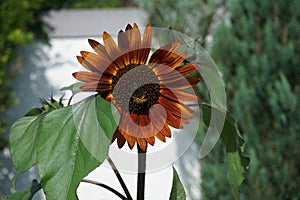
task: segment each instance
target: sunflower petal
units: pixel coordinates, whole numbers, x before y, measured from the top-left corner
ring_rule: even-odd
[[[98,85],[98,81],[92,81],[94,82],[90,82],[85,84],[80,87],[81,90],[84,91],[90,91],[95,92],[97,89]]]
[[[178,101],[176,102],[185,101],[197,101],[199,98],[196,96],[195,95],[184,92],[183,92],[176,90],[171,90],[167,88],[161,87],[160,94],[169,99],[173,101]]]
[[[159,133],[156,134],[156,136],[160,141],[165,142],[166,142],[166,138],[165,137],[163,134],[159,132]]]
[[[166,110],[167,114],[167,124],[168,124],[173,127],[177,129],[182,129],[183,127],[182,119],[179,117],[174,116],[171,112],[172,111]]]
[[[79,56],[76,56],[76,57],[80,64],[88,70],[93,71],[99,71],[96,67],[84,60],[83,57]]]
[[[105,47],[100,43],[92,39],[88,39],[88,41],[91,47],[93,48],[96,53],[105,57],[107,57],[107,53]]]
[[[85,84],[80,87],[81,90],[84,91],[99,92],[101,93],[112,90],[112,86],[110,85],[98,85],[99,81],[93,81],[95,82],[90,82]]]
[[[90,82],[97,81],[100,79],[100,74],[96,73],[98,72],[93,72],[79,71],[81,72],[76,72],[72,74],[74,78],[75,78],[80,81],[86,82]]]
[[[129,42],[125,32],[124,33],[121,29],[118,34],[118,45],[120,48],[121,49],[128,49],[129,47]]]
[[[161,131],[159,132],[164,136],[170,138],[171,138],[172,134],[171,135],[171,131],[167,124],[165,124],[165,125]]]
[[[161,105],[165,107],[165,109],[169,111],[174,115],[183,119],[190,119],[192,118],[192,114],[190,113],[194,112],[189,108],[186,106],[176,102],[170,101],[167,99],[161,96],[160,98],[159,96],[158,103]]]
[[[138,144],[140,148],[144,151],[145,151],[147,147],[147,143],[145,139],[143,138],[137,138]]]
[[[122,133],[122,134],[126,140],[130,149],[131,149],[135,146],[136,140],[136,138],[126,133]]]
[[[122,148],[124,145],[126,141],[126,140],[123,136],[118,129],[117,129],[114,135],[115,138],[116,136],[117,140],[117,144],[119,148]]]
[[[152,37],[152,29],[150,24],[147,24],[146,28],[145,28],[143,37],[141,45],[140,56],[140,64],[145,64],[149,55],[151,49]]]
[[[149,63],[149,67],[152,68],[152,69],[155,73],[157,76],[165,74],[167,74],[171,73],[174,69],[168,66],[163,64],[153,63]]]
[[[153,53],[149,61],[149,63],[161,63],[166,60],[171,60],[174,56],[179,48],[180,44],[180,43],[179,39],[178,41],[168,44],[160,48]]]
[[[132,29],[127,29],[127,26],[126,29],[126,33],[128,38],[129,44],[129,51],[131,62],[131,64],[139,64],[140,62],[139,58],[140,54],[141,42],[141,37],[140,32],[138,28],[137,24],[134,23],[134,25]]]
[[[103,40],[105,48],[111,61],[113,61],[117,59],[117,58],[121,56],[121,52],[119,48],[111,36],[111,35],[106,32],[103,32]]]
[[[129,24],[128,23],[125,30],[128,31],[128,30],[132,30],[132,26]]]
[[[160,81],[160,82],[164,87],[169,88],[175,88],[180,90],[190,88],[198,83],[201,80],[197,77],[189,77],[187,78],[183,76],[179,79],[173,80],[170,79],[170,80],[163,81],[165,80]]]
[[[84,59],[85,60],[96,68],[98,71],[103,72],[109,67],[113,67],[114,69],[118,69],[118,68],[112,65],[111,66],[111,61],[107,59],[107,57],[102,56],[94,54],[94,53],[89,52],[85,51],[80,51],[81,54]]]
[[[163,63],[173,68],[177,67],[180,64],[185,60],[187,53],[186,51],[176,54],[176,53],[169,54],[169,57],[165,58],[164,62]]]
[[[166,112],[162,110],[165,108],[163,107],[158,104],[155,105],[151,107],[149,114],[150,114],[152,129],[153,129],[153,133],[155,134],[161,131],[161,130],[166,122],[167,118],[167,116],[164,116],[162,113]]]
[[[155,137],[153,136],[151,137],[149,137],[145,138],[146,142],[150,144],[152,147],[155,143]]]
[[[180,73],[185,76],[190,74],[196,71],[197,69],[197,65],[195,64],[186,64],[188,65],[180,66],[176,67],[175,70],[176,70]]]

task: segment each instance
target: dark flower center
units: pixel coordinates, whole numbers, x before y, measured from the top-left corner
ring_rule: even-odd
[[[160,88],[159,81],[155,73],[146,65],[129,65],[124,68],[119,70],[116,75],[112,79],[113,97],[116,101],[116,104],[121,107],[123,111],[128,112],[131,114],[149,114],[149,110],[153,105],[157,103],[160,93]]]

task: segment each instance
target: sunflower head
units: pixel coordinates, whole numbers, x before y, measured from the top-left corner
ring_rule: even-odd
[[[109,33],[103,32],[103,44],[91,39],[88,40],[95,53],[81,51],[81,56],[77,56],[78,61],[89,71],[80,71],[72,74],[75,78],[86,83],[80,89],[84,91],[91,91],[96,92],[103,98],[115,105],[121,116],[119,125],[113,136],[112,142],[116,140],[119,148],[123,147],[126,141],[131,150],[137,142],[141,149],[146,150],[147,144],[154,145],[155,141],[155,137],[164,142],[166,141],[166,137],[171,138],[171,132],[169,126],[180,129],[192,119],[192,109],[185,105],[184,102],[197,101],[198,97],[184,91],[198,83],[200,79],[193,77],[186,77],[196,70],[197,66],[193,64],[182,65],[188,52],[178,52],[180,45],[180,41],[173,42],[158,49],[150,56],[151,45],[152,41],[152,29],[149,23],[146,27],[142,36],[137,25],[134,22],[133,26],[127,25],[125,31],[120,30],[117,37],[117,44]]]

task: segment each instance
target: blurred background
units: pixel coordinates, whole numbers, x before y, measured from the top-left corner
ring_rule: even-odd
[[[299,110],[300,90],[300,13],[298,0],[254,0],[250,1],[234,0],[155,0],[151,1],[133,0],[90,0],[82,1],[76,0],[54,1],[36,0],[1,0],[0,5],[0,106],[0,197],[11,192],[11,180],[15,172],[11,164],[8,147],[8,136],[9,128],[13,122],[24,114],[31,108],[39,106],[38,97],[49,97],[52,89],[42,81],[48,79],[43,72],[53,65],[48,55],[43,55],[43,48],[51,48],[50,44],[55,45],[55,38],[51,38],[54,30],[46,19],[55,11],[63,10],[67,12],[71,9],[76,12],[88,9],[105,11],[134,9],[141,23],[151,22],[152,26],[171,28],[195,38],[207,50],[223,74],[226,85],[228,101],[228,109],[233,115],[236,120],[247,145],[246,149],[251,158],[250,168],[241,189],[241,199],[300,199],[300,156],[300,114]],[[227,174],[225,162],[225,155],[219,142],[208,156],[200,160],[194,155],[197,150],[197,143],[201,143],[201,135],[193,144],[193,149],[187,152],[193,154],[189,159],[183,159],[180,164],[185,185],[191,199],[232,199],[231,192],[227,179]],[[27,66],[28,58],[33,58],[40,72],[30,76],[28,72],[34,66]],[[23,94],[26,87],[34,87],[40,94]],[[27,95],[37,96],[35,101],[23,99]],[[200,167],[190,169],[194,163],[200,163]],[[113,20],[107,17],[103,23]],[[39,84],[31,85],[39,79]],[[123,23],[118,29],[125,27]],[[78,51],[85,48],[81,47]]]

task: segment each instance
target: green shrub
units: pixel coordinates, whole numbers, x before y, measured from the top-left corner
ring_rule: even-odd
[[[300,199],[299,189],[300,185],[300,162],[297,158],[300,152],[299,139],[300,126],[298,122],[300,115],[298,110],[300,98],[300,21],[300,10],[296,9],[298,2],[297,0],[287,2],[283,0],[269,1],[249,1],[233,0],[231,4],[229,21],[222,23],[214,34],[212,55],[218,66],[222,69],[227,87],[229,109],[235,117],[246,140],[251,159],[250,170],[242,191],[244,199]],[[211,181],[202,183],[205,193],[205,199],[228,199],[226,191],[231,191],[227,184],[223,184],[226,177],[225,170],[221,166],[220,162],[216,162],[216,156],[223,156],[221,151],[216,150],[202,166],[203,179]]]

